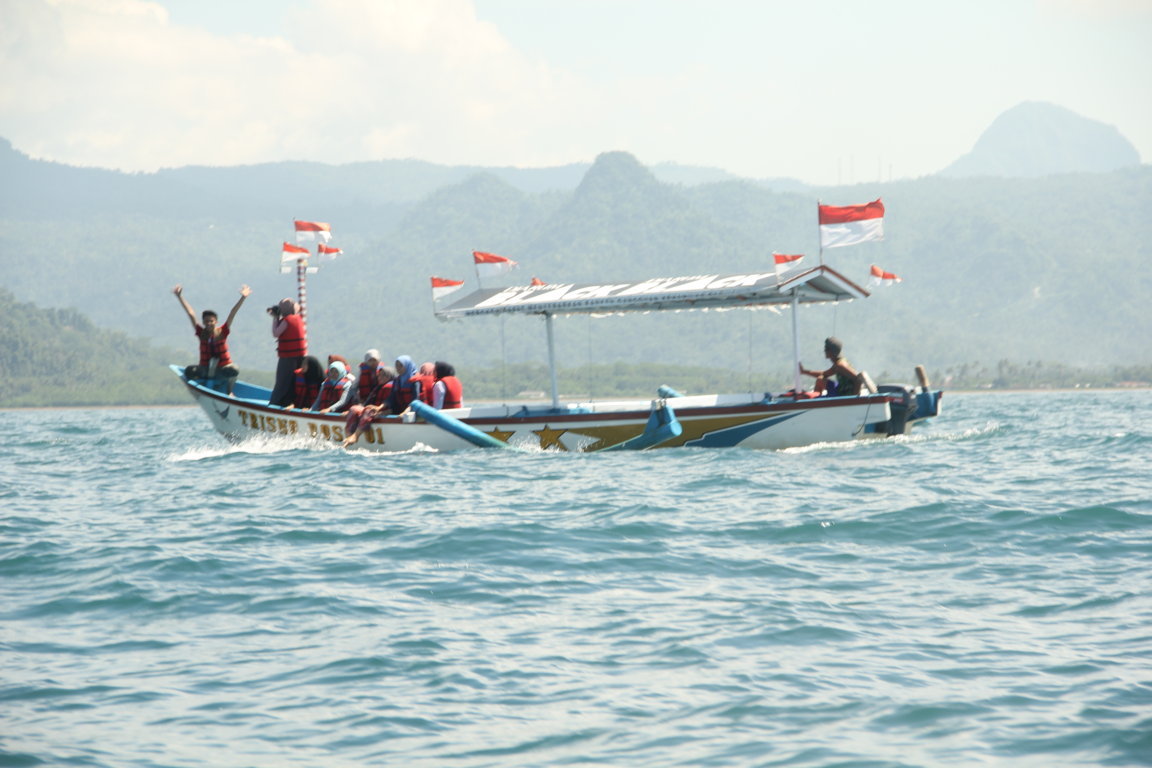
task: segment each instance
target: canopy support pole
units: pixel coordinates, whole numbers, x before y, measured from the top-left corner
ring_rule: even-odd
[[[791,303],[792,313],[792,323],[793,353],[794,393],[797,394],[801,391],[801,384],[800,363],[799,359],[800,355],[798,324],[798,309],[799,305],[798,296],[798,287],[792,289],[792,299]]]
[[[555,350],[553,322],[553,313],[544,313],[545,317],[547,338],[549,367],[551,382],[552,408],[558,410],[560,406],[559,402]]]

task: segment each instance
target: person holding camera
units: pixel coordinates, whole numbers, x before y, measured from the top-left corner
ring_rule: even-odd
[[[302,367],[307,353],[307,346],[305,329],[298,305],[291,298],[284,298],[276,305],[266,310],[272,318],[272,334],[277,340],[277,350],[278,360],[274,387],[268,404],[283,407],[292,405],[295,397],[296,370]]]

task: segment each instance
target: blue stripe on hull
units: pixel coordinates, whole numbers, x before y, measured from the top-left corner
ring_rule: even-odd
[[[756,434],[797,416],[800,413],[790,413],[757,421],[751,423],[710,432],[699,438],[685,442],[684,446],[713,448],[722,447],[733,447]]]

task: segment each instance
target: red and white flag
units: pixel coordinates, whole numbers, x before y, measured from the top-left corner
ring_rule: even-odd
[[[322,242],[317,248],[319,257],[323,260],[333,260],[343,253],[342,249],[334,247],[325,246]]]
[[[303,259],[306,260],[311,252],[306,248],[294,245],[284,242],[282,253],[282,263],[288,263]]]
[[[439,300],[452,293],[460,289],[464,283],[463,279],[459,281],[436,277],[431,277],[431,283],[433,299],[435,301]]]
[[[903,281],[902,279],[893,273],[887,272],[876,265],[871,265],[871,281],[872,285],[877,287],[883,285],[889,286]]]
[[[884,206],[879,198],[872,202],[860,205],[844,206],[832,206],[818,205],[819,228],[822,248],[827,248],[852,245],[867,241],[883,239],[883,226]]]
[[[492,277],[510,271],[518,266],[517,262],[504,257],[489,253],[474,251],[473,253],[475,266],[478,278]]]
[[[804,256],[803,254],[789,255],[777,253],[773,253],[775,264],[775,269],[778,281],[782,278],[782,275],[790,269],[797,267]]]
[[[321,241],[326,243],[331,239],[330,225],[327,223],[295,220],[296,239],[297,243]]]

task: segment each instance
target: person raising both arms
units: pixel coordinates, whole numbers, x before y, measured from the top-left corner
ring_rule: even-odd
[[[247,285],[241,285],[240,298],[232,308],[225,322],[219,325],[216,311],[206,310],[201,314],[202,325],[197,322],[195,312],[183,295],[182,285],[178,284],[174,287],[173,292],[188,315],[200,344],[200,359],[198,364],[185,368],[185,378],[190,379],[197,379],[203,382],[215,379],[224,379],[228,395],[232,394],[235,381],[239,373],[237,368],[232,364],[227,343],[233,321],[240,307],[252,291]]]
[[[800,374],[816,377],[814,388],[818,394],[832,396],[859,396],[860,384],[860,375],[842,355],[843,343],[835,337],[828,337],[824,344],[825,355],[832,364],[829,368],[823,371],[807,370],[799,363]]]
[[[272,317],[272,334],[277,340],[277,350],[278,360],[274,387],[269,400],[270,405],[285,407],[294,403],[296,371],[304,365],[304,359],[307,354],[307,344],[303,319],[299,312],[298,305],[291,298],[284,298],[276,305],[267,309],[268,314]]]

